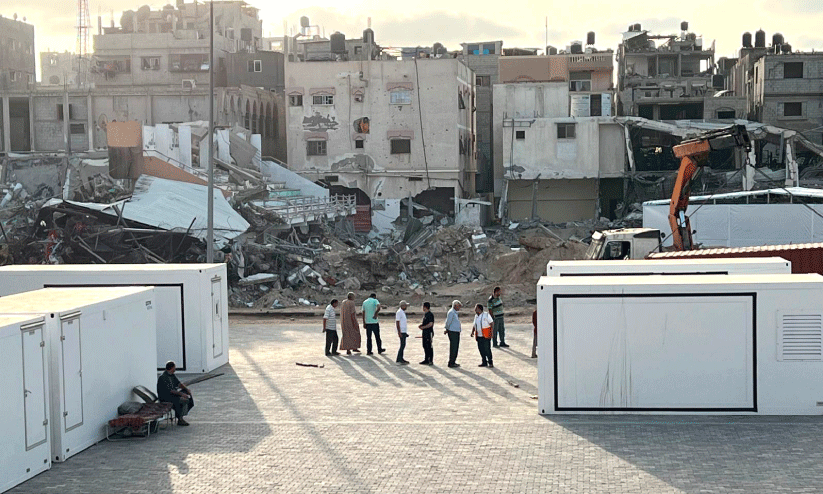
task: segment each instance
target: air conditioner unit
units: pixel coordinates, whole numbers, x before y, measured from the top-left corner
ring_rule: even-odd
[[[196,88],[196,81],[193,79],[186,79],[182,80],[182,88],[185,89],[192,89]]]

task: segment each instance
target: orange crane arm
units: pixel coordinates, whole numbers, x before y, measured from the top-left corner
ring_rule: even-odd
[[[743,147],[748,152],[751,148],[751,143],[748,133],[743,125],[735,125],[731,127],[705,133],[702,137],[684,142],[672,148],[674,155],[681,160],[670,204],[669,223],[672,230],[673,246],[677,251],[694,249],[690,220],[685,214],[688,207],[691,191],[691,184],[702,166],[698,160],[707,156],[713,150],[735,147]]]

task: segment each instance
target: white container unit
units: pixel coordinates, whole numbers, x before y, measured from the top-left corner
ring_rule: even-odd
[[[542,277],[537,286],[539,412],[543,414],[582,413],[655,413],[819,415],[823,401],[823,277],[816,274],[763,274],[759,275],[687,276]]]
[[[117,406],[126,401],[135,401],[131,390],[135,385],[154,386],[157,378],[154,350],[156,346],[156,318],[154,289],[150,287],[113,287],[109,288],[51,288],[0,297],[0,314],[39,314],[52,324],[45,326],[45,343],[49,357],[49,395],[51,446],[51,460],[60,462],[105,438],[105,423],[117,415]]]
[[[791,262],[779,257],[769,257],[767,258],[751,258],[693,259],[661,260],[604,260],[582,261],[550,261],[547,265],[547,276],[552,277],[587,276],[625,276],[648,275],[681,275],[692,274],[699,275],[756,274],[791,274]]]
[[[0,374],[3,378],[0,382],[0,414],[2,418],[2,440],[0,444],[0,493],[7,490],[50,468],[51,446],[49,426],[48,371],[48,355],[45,343],[45,325],[52,323],[44,318],[21,315],[0,315]]]
[[[181,372],[208,372],[229,362],[229,341],[227,275],[225,264],[125,264],[121,265],[28,265],[5,266],[0,268],[0,296],[47,287],[112,286],[154,286],[156,295],[157,330],[156,369],[163,369],[166,362],[173,360]]]

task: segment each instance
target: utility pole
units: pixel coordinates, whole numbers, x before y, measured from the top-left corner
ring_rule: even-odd
[[[208,147],[209,151],[208,158],[208,177],[207,236],[207,263],[214,263],[214,234],[213,230],[214,222],[214,23],[213,0],[210,0],[210,17],[209,24],[210,28],[209,69],[209,128]]]

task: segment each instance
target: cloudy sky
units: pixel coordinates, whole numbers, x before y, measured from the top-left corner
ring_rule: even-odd
[[[575,2],[550,2],[531,0],[488,3],[484,8],[475,1],[463,0],[440,1],[420,0],[410,3],[393,3],[375,0],[307,0],[298,10],[294,3],[275,0],[247,0],[260,9],[265,35],[282,35],[285,21],[289,28],[298,29],[300,15],[306,15],[325,30],[326,36],[337,30],[358,38],[371,16],[377,42],[383,46],[428,46],[438,41],[450,49],[459,49],[459,42],[503,39],[504,46],[541,47],[545,44],[547,16],[549,44],[563,47],[573,40],[584,40],[587,31],[596,31],[598,48],[616,48],[621,34],[630,23],[641,23],[644,28],[663,34],[676,33],[682,20],[689,21],[690,30],[704,37],[706,47],[715,39],[718,56],[735,56],[743,32],[764,29],[770,42],[772,33],[780,32],[795,49],[823,51],[823,0],[726,0],[692,0],[688,2],[619,2],[600,0],[582,0]],[[0,14],[9,17],[16,13],[35,25],[37,51],[54,50],[75,50],[76,0],[3,0],[0,4]],[[140,0],[89,0],[92,24],[96,33],[97,16],[102,14],[104,26],[109,24],[112,10],[117,24],[122,10],[135,9],[144,3]],[[169,2],[153,2],[151,8],[158,8]]]

